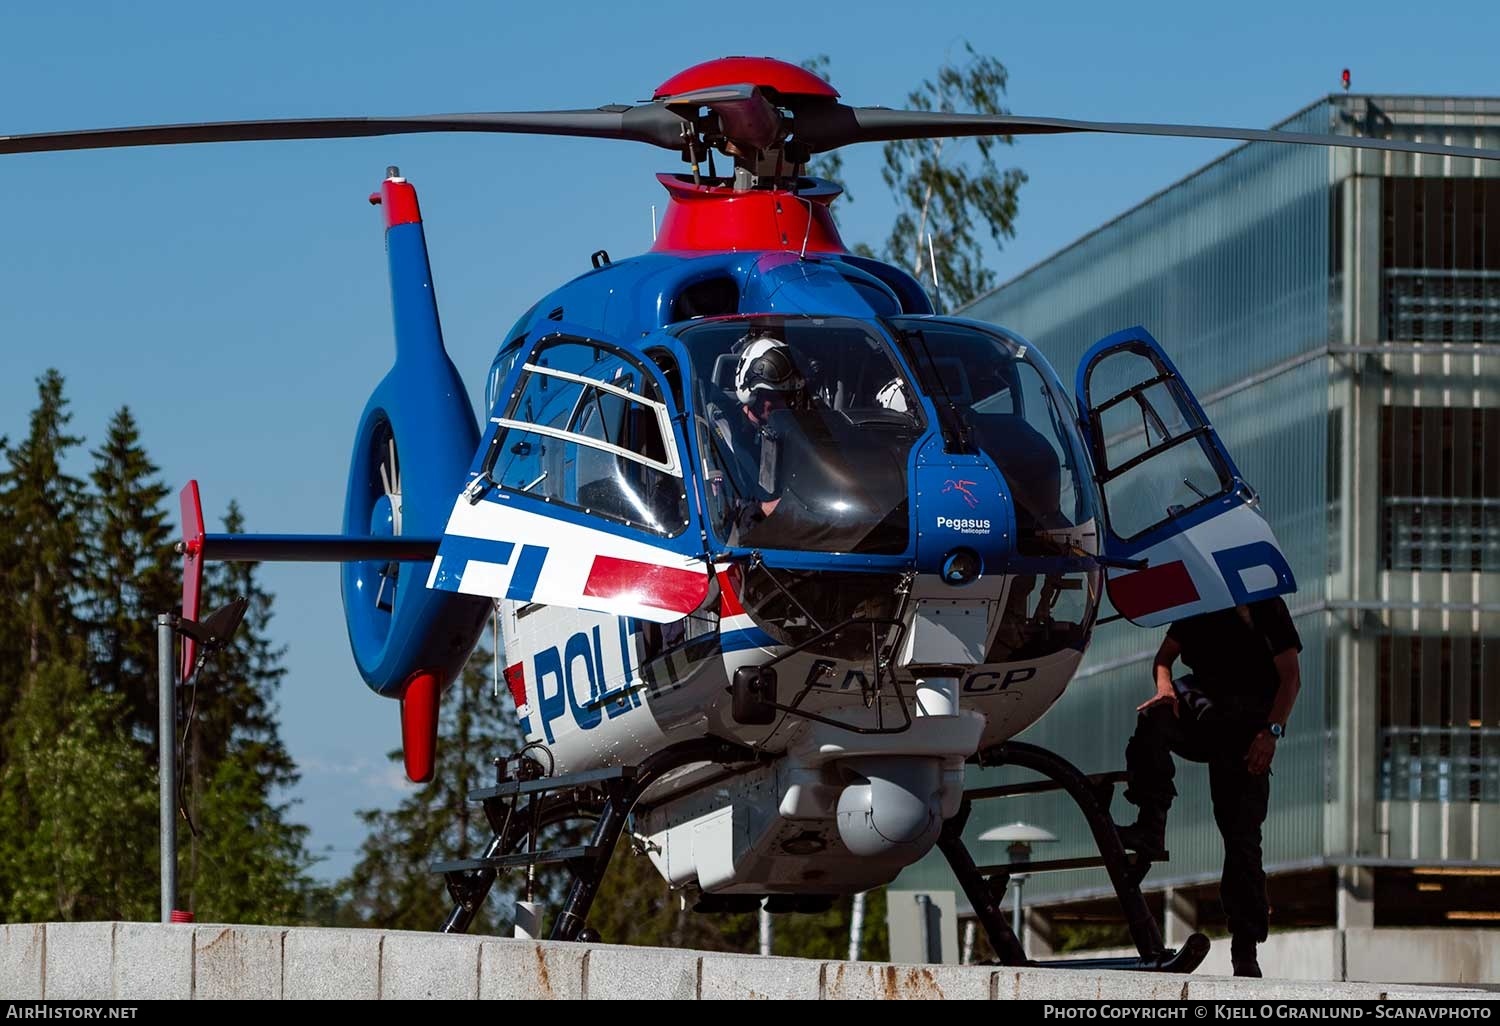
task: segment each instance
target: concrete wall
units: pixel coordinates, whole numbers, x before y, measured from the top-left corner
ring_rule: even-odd
[[[1266,977],[1310,981],[1346,981],[1453,986],[1500,983],[1500,930],[1484,929],[1354,928],[1343,931],[1329,928],[1274,933],[1258,950],[1258,960]],[[1230,975],[1231,971],[1227,938],[1215,942],[1197,975]],[[1113,949],[1105,951],[1076,952],[1063,958],[1085,958],[1133,955],[1134,949]]]
[[[832,962],[603,945],[585,945],[404,932],[108,922],[0,925],[0,999],[259,998],[487,998],[876,999],[899,998],[1041,999],[1102,998],[1176,999],[1345,998],[1351,999],[1481,997],[1486,994],[1367,984],[1315,984],[1112,972]]]
[[[1455,984],[1500,983],[1500,929],[1348,929],[1344,947],[1346,978],[1353,980],[1385,979],[1395,981],[1451,983]]]

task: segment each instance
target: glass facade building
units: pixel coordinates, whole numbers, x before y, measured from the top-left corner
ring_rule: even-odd
[[[1500,867],[1500,554],[1500,162],[1263,144],[1241,146],[970,304],[962,314],[1007,326],[1040,347],[1066,379],[1091,343],[1121,328],[1143,324],[1172,356],[1262,502],[1301,586],[1288,600],[1304,644],[1301,695],[1276,757],[1264,847],[1277,926],[1361,919],[1355,925],[1459,922],[1475,911],[1475,895],[1458,875],[1423,876],[1434,867]],[[1021,738],[1056,750],[1089,773],[1120,769],[1138,703],[1151,694],[1150,665],[1161,634],[1118,621],[1098,629],[1080,672],[1056,707]],[[1500,100],[1337,95],[1318,101],[1278,126],[1291,130],[1377,136],[1500,148]],[[1154,867],[1145,887],[1185,895],[1210,925],[1223,850],[1209,807],[1206,768],[1180,762],[1168,840],[1172,860]],[[1051,859],[1094,853],[1082,817],[1057,794],[977,803],[965,834],[979,863],[1005,861],[975,838],[990,827],[1019,820],[1044,827],[1060,839],[1035,857]],[[1104,872],[1094,870],[1034,876],[1025,897],[1061,918],[1108,913]],[[936,851],[892,885],[902,890],[955,889],[941,856]],[[1026,779],[1016,771],[972,771],[971,785]],[[1134,813],[1117,795],[1116,818]]]

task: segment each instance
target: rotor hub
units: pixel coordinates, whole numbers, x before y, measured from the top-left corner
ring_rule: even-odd
[[[830,84],[815,74],[795,64],[767,57],[730,56],[703,62],[675,74],[656,88],[653,100],[740,84],[750,84],[784,97],[797,96],[836,98],[840,95]]]

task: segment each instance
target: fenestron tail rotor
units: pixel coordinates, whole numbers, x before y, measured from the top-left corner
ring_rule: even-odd
[[[388,441],[388,449],[386,457],[381,464],[379,470],[385,497],[390,505],[391,534],[395,536],[401,536],[402,498],[399,466],[395,439],[392,435]]]
[[[400,537],[402,533],[402,498],[399,463],[395,437],[387,424],[384,429],[387,433],[385,449],[379,453],[378,474],[383,494],[376,504],[376,513],[372,520],[372,532],[388,531],[391,537]],[[374,600],[377,609],[393,612],[400,573],[400,562],[390,560],[380,574],[380,580]]]

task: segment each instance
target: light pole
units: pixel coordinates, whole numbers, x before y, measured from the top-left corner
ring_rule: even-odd
[[[985,842],[1007,842],[1007,853],[1013,866],[1023,868],[1030,862],[1032,844],[1057,842],[1056,836],[1042,828],[1019,821],[1011,824],[994,827],[980,834],[978,840]],[[1023,889],[1027,874],[1013,870],[1011,876],[1015,889],[1012,911],[1012,929],[1024,953],[1025,946],[1023,908]]]
[[[248,608],[248,599],[239,597],[198,622],[172,613],[156,616],[158,644],[158,686],[159,718],[158,725],[160,828],[161,922],[192,922],[192,912],[175,909],[177,886],[176,874],[177,754],[176,750],[178,667],[175,649],[176,634],[180,634],[196,643],[196,657],[187,666],[189,651],[185,649],[181,686],[194,682],[206,659],[226,646],[239,626]]]
[[[158,654],[158,692],[159,714],[158,732],[159,760],[160,910],[162,923],[172,923],[176,900],[176,803],[175,784],[176,762],[176,682],[174,617],[169,613],[157,616]]]

